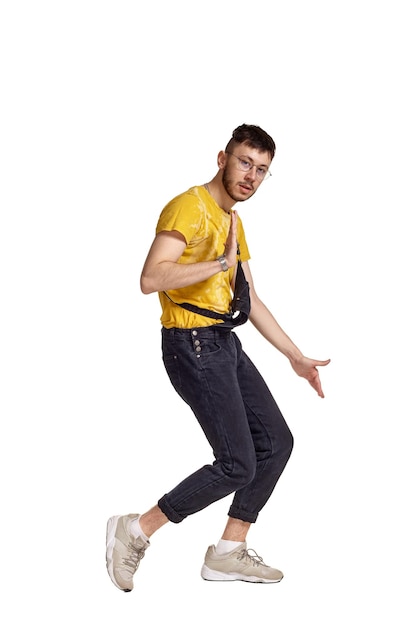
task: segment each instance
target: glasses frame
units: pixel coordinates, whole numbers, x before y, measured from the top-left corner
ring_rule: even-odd
[[[244,158],[238,156],[233,153],[226,150],[225,153],[229,155],[233,156],[237,159],[239,163],[237,167],[238,167],[239,170],[247,173],[251,171],[253,167],[258,168],[258,166],[254,164],[248,169],[243,168],[241,164],[246,158],[247,162],[252,161],[254,161],[249,157],[247,156]],[[258,173],[258,169],[256,169],[256,174],[255,174],[258,181],[262,182],[266,180],[273,175],[268,167],[263,177],[259,177]]]

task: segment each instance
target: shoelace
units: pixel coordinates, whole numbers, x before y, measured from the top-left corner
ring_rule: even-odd
[[[133,544],[129,542],[128,547],[130,551],[129,555],[122,561],[128,571],[133,575],[137,570],[139,565],[139,561],[144,557],[145,549],[142,547],[137,547]]]
[[[237,558],[239,559],[237,560],[244,560],[248,561],[253,565],[257,567],[264,564],[263,558],[257,554],[255,550],[251,549],[247,550],[248,549],[243,549],[239,554]],[[252,552],[252,554],[249,553]]]

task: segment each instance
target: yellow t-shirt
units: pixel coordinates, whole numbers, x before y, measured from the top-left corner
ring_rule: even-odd
[[[195,186],[171,200],[162,211],[157,224],[156,233],[164,231],[179,231],[183,236],[187,244],[183,254],[178,262],[185,264],[213,260],[223,253],[230,225],[230,214],[220,208],[204,186]],[[223,322],[188,311],[179,306],[174,302],[185,302],[222,313],[229,312],[232,297],[231,286],[234,270],[233,268],[226,272],[221,271],[208,279],[199,283],[182,288],[168,291],[169,298],[162,292],[158,293],[162,309],[161,322],[164,327],[189,328],[208,326]],[[237,234],[241,261],[247,261],[250,257],[241,220],[238,215]]]

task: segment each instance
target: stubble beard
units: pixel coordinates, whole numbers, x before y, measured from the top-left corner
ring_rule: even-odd
[[[256,190],[253,190],[251,194],[242,198],[241,196],[237,196],[233,189],[233,183],[231,179],[228,174],[228,168],[227,165],[223,172],[222,181],[225,191],[234,202],[242,202],[252,197]]]

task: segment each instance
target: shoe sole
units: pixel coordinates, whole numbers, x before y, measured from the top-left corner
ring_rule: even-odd
[[[113,552],[115,544],[115,535],[117,527],[118,521],[120,519],[121,515],[110,517],[107,523],[106,540],[106,558],[107,570],[110,577],[114,585],[119,589],[126,592],[130,592],[130,589],[126,589],[120,586],[115,579],[113,571]]]
[[[227,573],[214,570],[210,569],[204,564],[201,571],[202,578],[207,581],[238,581],[254,583],[262,583],[271,584],[280,582],[283,579],[273,580],[267,579],[254,576],[247,576],[237,573]]]

